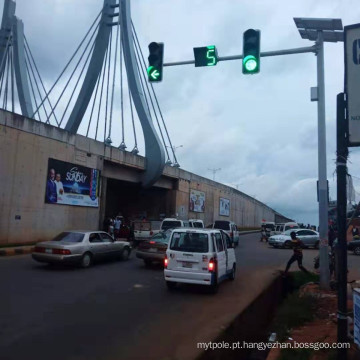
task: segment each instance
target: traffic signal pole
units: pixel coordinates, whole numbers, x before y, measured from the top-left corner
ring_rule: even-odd
[[[320,242],[319,246],[320,268],[320,287],[323,289],[329,289],[330,276],[329,267],[328,242],[328,194],[326,154],[326,134],[325,111],[325,90],[324,67],[324,55],[323,32],[318,30],[317,49],[317,68],[318,116],[318,170],[319,184],[318,188],[319,210],[319,230]]]
[[[263,52],[260,53],[260,57],[268,57],[275,56],[288,55],[304,53],[317,53],[317,48],[315,44],[314,46],[289,49],[273,51]],[[184,61],[168,63],[164,63],[163,66],[169,66],[186,65],[195,64],[195,60],[187,60],[189,61]],[[243,59],[243,55],[242,54],[240,55],[226,56],[222,57],[218,57],[218,62],[222,61],[237,60]]]

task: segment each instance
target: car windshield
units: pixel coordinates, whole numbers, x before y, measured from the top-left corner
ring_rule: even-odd
[[[201,233],[183,232],[174,232],[171,241],[170,248],[171,250],[188,252],[203,253],[207,253],[209,249],[208,238],[208,234]]]
[[[171,233],[171,232],[170,228],[169,230],[161,232],[153,236],[151,239],[153,241],[164,243],[166,243],[166,245],[169,241]]]
[[[215,229],[219,229],[227,231],[231,230],[230,229],[230,223],[227,221],[215,221],[214,226]]]
[[[275,228],[274,224],[267,224],[266,223],[265,228],[271,231],[273,231]]]
[[[194,228],[203,228],[202,223],[200,222],[192,222]]]
[[[76,243],[82,242],[82,241],[84,237],[84,233],[70,232],[62,232],[50,241],[60,241]]]
[[[172,228],[181,227],[181,221],[172,220],[174,221],[168,220],[170,221],[164,221],[162,225],[162,229],[165,230]]]

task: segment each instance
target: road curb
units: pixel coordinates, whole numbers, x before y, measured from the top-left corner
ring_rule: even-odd
[[[34,246],[30,246],[32,247],[26,247],[10,248],[6,248],[0,249],[0,257],[11,256],[25,254],[29,254],[33,252],[34,248]]]

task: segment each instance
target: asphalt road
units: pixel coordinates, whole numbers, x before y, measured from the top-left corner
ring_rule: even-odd
[[[29,255],[0,258],[0,356],[1,360],[20,359],[54,360],[91,359],[142,359],[159,358],[160,354],[165,359],[185,358],[186,346],[174,347],[181,339],[185,345],[194,338],[193,332],[201,340],[201,333],[204,329],[204,338],[211,338],[238,312],[270,281],[275,269],[283,269],[291,254],[291,250],[274,249],[259,241],[259,234],[242,235],[236,252],[238,265],[237,278],[235,282],[226,281],[220,287],[219,294],[209,295],[201,287],[185,286],[172,293],[166,291],[161,267],[155,266],[147,269],[134,253],[128,262],[114,262],[98,264],[89,269],[58,267],[50,267],[34,262]],[[318,252],[314,250],[304,250],[304,265],[312,270],[313,259]],[[349,268],[359,268],[360,258],[349,254]],[[215,325],[206,330],[210,314],[217,313]],[[229,312],[223,311],[224,304],[228,304]],[[297,269],[294,263],[293,270]]]

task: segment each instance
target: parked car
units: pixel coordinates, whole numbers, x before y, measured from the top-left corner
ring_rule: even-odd
[[[165,257],[166,251],[172,230],[173,229],[169,229],[156,234],[149,240],[146,240],[141,242],[136,253],[136,257],[144,260],[145,265],[148,266],[152,264],[152,262],[163,262]]]
[[[61,233],[51,240],[43,242],[37,243],[31,257],[38,262],[53,263],[62,263],[79,264],[84,268],[91,266],[93,262],[107,259],[116,258],[124,260],[128,260],[131,252],[131,247],[129,242],[123,241],[115,241],[108,233],[101,231],[67,231]]]
[[[293,222],[288,222],[286,223],[280,223],[275,225],[275,229],[273,233],[271,235],[281,234],[288,230],[293,229],[293,230],[298,229],[300,228],[298,224],[299,223]]]
[[[195,228],[205,228],[204,223],[202,220],[198,219],[189,219],[189,226]]]
[[[236,271],[236,259],[232,241],[228,235],[223,231],[215,229],[189,229],[177,228],[172,231],[171,237],[164,262],[164,275],[167,287],[172,290],[178,283],[198,284],[208,286],[214,292],[216,291],[219,283],[223,280],[227,278],[234,280]]]
[[[225,231],[230,237],[235,246],[238,246],[239,242],[239,232],[235,223],[231,221],[223,220],[218,220],[214,222],[213,227],[215,229],[219,229]]]
[[[319,248],[319,239],[320,241],[319,233],[315,231],[307,229],[289,229],[283,233],[278,235],[271,236],[268,241],[268,244],[274,247],[279,248],[279,247],[284,248],[291,248],[292,246],[290,233],[294,231],[296,233],[296,237],[300,239],[303,243],[305,247],[310,247]]]
[[[360,255],[360,240],[353,240],[349,242],[348,241],[347,248],[349,251],[353,251],[354,254],[359,255]]]
[[[189,227],[189,221],[181,220],[174,218],[166,218],[162,221],[160,229],[164,231],[165,230],[172,228],[183,227]]]

